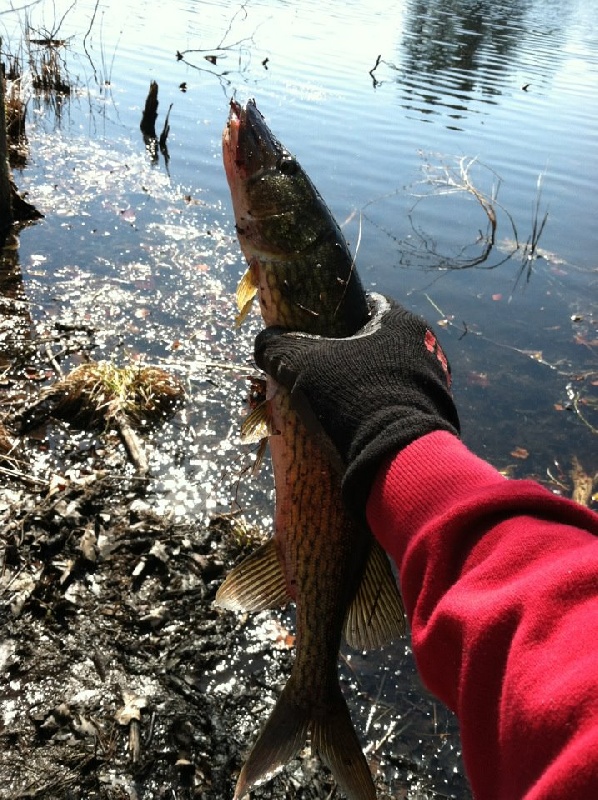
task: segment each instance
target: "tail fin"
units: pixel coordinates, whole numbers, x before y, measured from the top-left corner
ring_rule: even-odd
[[[311,719],[310,710],[299,707],[295,700],[295,676],[292,674],[272,713],[254,745],[238,778],[233,800],[241,800],[255,784],[268,779],[297,754],[304,744],[310,727],[312,748],[331,771],[339,786],[349,800],[376,800],[376,793],[371,774],[349,714],[347,706],[338,683],[330,687],[330,712],[322,718]]]
[[[331,713],[322,719],[314,720],[311,727],[311,735],[312,749],[317,752],[323,762],[331,771],[340,788],[349,800],[376,800],[376,792],[372,776],[350,717],[348,709],[340,688],[337,683],[334,689],[333,707]]]
[[[294,678],[292,674],[271,714],[248,756],[237,781],[233,800],[241,800],[254,784],[273,776],[277,771],[296,755],[305,743],[309,724],[309,711],[300,709],[294,701]]]

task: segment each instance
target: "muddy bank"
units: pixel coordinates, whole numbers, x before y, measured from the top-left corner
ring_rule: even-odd
[[[230,798],[242,759],[291,669],[293,635],[290,623],[265,613],[251,620],[214,609],[214,594],[230,564],[255,546],[255,534],[232,516],[215,517],[209,525],[175,523],[155,514],[141,482],[123,479],[114,462],[109,473],[73,471],[69,478],[55,478],[40,492],[31,487],[5,485],[0,496],[3,551],[0,585],[0,668],[4,686],[0,698],[0,796],[7,798]],[[462,778],[446,792],[421,791],[429,765],[409,755],[409,740],[422,738],[417,722],[408,733],[391,726],[381,738],[378,724],[368,737],[383,740],[369,756],[378,774],[380,797],[466,796]],[[307,753],[252,797],[324,798],[337,796],[328,773]],[[384,700],[351,694],[353,700],[390,719]],[[430,755],[437,747],[440,737],[425,744]],[[405,700],[414,710],[408,685]],[[443,737],[455,739],[443,726]],[[351,673],[345,668],[345,687]]]
[[[51,416],[29,429],[30,417],[52,376],[51,352],[17,312],[21,325],[6,324],[0,439],[0,771],[0,797],[10,800],[25,798],[144,798],[202,798],[213,800],[231,797],[241,764],[290,673],[295,635],[292,612],[237,615],[214,608],[214,596],[228,569],[262,541],[266,528],[249,523],[234,502],[239,493],[231,489],[228,508],[210,512],[201,504],[183,522],[155,488],[152,474],[139,476],[116,429],[80,430]],[[366,654],[344,651],[340,661],[341,682],[375,776],[381,800],[393,797],[433,798],[469,796],[460,761],[460,745],[454,718],[420,688],[408,645],[402,641],[382,652]],[[272,782],[252,793],[253,798],[340,798],[330,776],[307,749]],[[71,348],[66,361],[85,357],[89,332],[56,331]],[[172,450],[156,453],[164,439],[140,434],[152,466],[172,459]],[[194,402],[189,396],[177,415],[192,415]],[[230,471],[235,459],[225,451]]]
[[[252,685],[209,692],[206,687],[230,661],[230,644],[239,636],[241,623],[235,616],[215,611],[211,601],[229,563],[249,547],[230,519],[216,520],[208,527],[174,524],[153,514],[141,491],[131,487],[124,491],[119,477],[95,475],[66,481],[43,496],[3,498],[4,552],[1,619],[0,667],[5,683],[1,701],[3,724],[0,732],[2,796],[8,798],[138,798],[185,797],[220,798],[229,797],[249,739],[230,728],[241,707],[245,715],[263,704],[258,674]],[[260,647],[253,643],[253,655],[268,663],[267,681],[282,681],[290,659],[289,647],[276,650],[265,640]],[[315,777],[296,795],[281,786],[283,796],[320,797]]]
[[[229,793],[239,749],[225,734],[226,697],[212,696],[199,689],[199,681],[227,651],[230,636],[238,623],[232,616],[216,613],[211,601],[224,570],[223,556],[233,556],[240,546],[220,524],[203,529],[173,524],[152,514],[140,491],[123,489],[118,476],[93,475],[67,481],[42,497],[17,498],[18,511],[8,496],[3,503],[5,549],[2,582],[0,665],[6,681],[3,694],[0,768],[4,797],[144,797],[181,796],[224,797]]]

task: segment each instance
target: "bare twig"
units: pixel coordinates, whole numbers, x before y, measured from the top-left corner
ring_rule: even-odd
[[[170,130],[169,118],[173,106],[172,102],[169,107],[168,111],[166,115],[162,131],[159,138],[159,144],[160,150],[165,158],[168,159],[169,155],[168,156],[167,140]]]
[[[544,173],[540,173],[537,180],[537,189],[532,218],[532,231],[525,244],[522,256],[522,265],[514,285],[512,295],[520,280],[524,274],[526,278],[526,284],[530,281],[533,270],[533,266],[538,256],[538,244],[548,218],[548,209],[545,212],[540,222],[540,209],[542,190],[542,183]]]
[[[113,421],[123,442],[128,455],[135,467],[139,476],[142,477],[146,476],[149,470],[149,464],[143,443],[130,424],[124,412],[119,410],[114,414]]]
[[[579,418],[590,430],[593,434],[598,434],[598,429],[589,422],[582,413],[579,406],[580,402],[580,394],[578,391],[574,396],[572,401],[572,405],[574,410],[576,414]]]
[[[86,43],[91,31],[94,24],[100,0],[96,0],[93,12],[91,18],[89,26],[83,38],[83,48],[87,53],[86,47]]]
[[[217,45],[217,49],[223,49],[226,38],[229,34],[236,19],[240,14],[243,14],[246,20],[247,16],[246,4],[242,4],[237,10],[230,20],[228,25],[218,46]]]
[[[374,88],[378,86],[380,82],[376,79],[373,73],[377,68],[381,62],[381,54],[379,54],[376,59],[375,63],[373,67],[369,72],[369,74],[372,79]]]
[[[61,368],[52,351],[50,343],[46,341],[45,346],[45,350],[47,357],[49,361],[56,373],[60,378],[64,378],[64,374]]]
[[[22,11],[26,11],[34,7],[39,4],[42,0],[32,0],[32,2],[27,3],[22,6],[17,7],[11,6],[9,10],[0,11],[0,16],[5,15],[11,13],[17,13]]]
[[[456,164],[450,164],[443,160],[438,163],[423,163],[424,183],[428,188],[425,192],[412,194],[416,199],[408,215],[414,236],[402,241],[388,231],[383,231],[394,240],[402,252],[416,251],[432,262],[434,270],[459,270],[475,268],[487,264],[486,268],[494,269],[509,260],[519,247],[515,223],[511,215],[498,201],[498,195],[501,184],[501,178],[494,170],[478,161],[476,157],[464,156],[456,159]],[[486,232],[480,231],[475,244],[478,253],[472,257],[466,253],[473,245],[465,245],[458,255],[445,255],[439,252],[432,237],[418,229],[414,221],[414,212],[419,203],[432,196],[454,195],[452,194],[469,194],[474,198],[484,213],[488,221]],[[498,224],[497,208],[504,212],[511,226],[515,242],[513,249],[498,261],[490,262],[490,257],[495,248]],[[482,192],[473,180],[472,171],[476,166],[489,172],[494,178],[493,185],[489,193]],[[369,215],[363,214],[370,223],[376,225]],[[376,201],[372,201],[363,207],[362,211],[370,205]]]
[[[0,474],[13,478],[15,478],[25,483],[35,486],[47,486],[48,482],[45,480],[38,479],[28,474],[12,469],[4,467],[0,467]]]

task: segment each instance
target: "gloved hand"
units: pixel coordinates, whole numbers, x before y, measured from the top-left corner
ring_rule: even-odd
[[[458,435],[460,430],[458,415],[450,394],[450,367],[435,335],[427,323],[395,302],[378,294],[371,294],[368,299],[371,311],[370,320],[355,336],[339,339],[331,339],[272,328],[262,331],[256,339],[255,356],[257,365],[290,391],[292,404],[312,432],[324,433],[340,459],[344,471],[343,496],[352,510],[362,516],[375,475],[384,457],[397,452],[424,434],[441,429]]]

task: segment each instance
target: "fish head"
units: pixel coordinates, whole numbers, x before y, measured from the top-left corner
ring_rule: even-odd
[[[223,136],[223,158],[233,204],[238,240],[251,269],[237,296],[242,319],[257,286],[262,315],[266,324],[276,324],[312,333],[335,335],[347,335],[355,331],[367,318],[365,294],[354,269],[354,261],[339,226],[317,190],[297,160],[271,131],[253,100],[244,106],[232,100]]]
[[[237,321],[244,319],[253,296],[257,293],[264,322],[268,325],[279,325],[308,333],[341,336],[351,335],[367,321],[368,311],[365,294],[354,267],[354,260],[336,220],[297,159],[275,137],[252,99],[244,107],[233,100],[222,140],[224,163],[232,198],[238,239],[250,268],[239,285],[237,300],[240,311]]]
[[[254,100],[249,100],[245,107],[232,99],[230,106],[229,116],[224,133],[225,168],[228,180],[244,180],[254,177],[259,178],[264,173],[276,172],[277,164],[279,160],[290,155],[268,127],[262,114],[257,108]]]
[[[239,239],[246,256],[250,258],[256,251],[263,255],[286,256],[295,252],[300,253],[318,241],[323,229],[322,219],[329,225],[329,213],[316,189],[294,156],[287,150],[270,130],[254,101],[250,100],[244,107],[233,100],[223,138],[224,165],[231,191]]]

